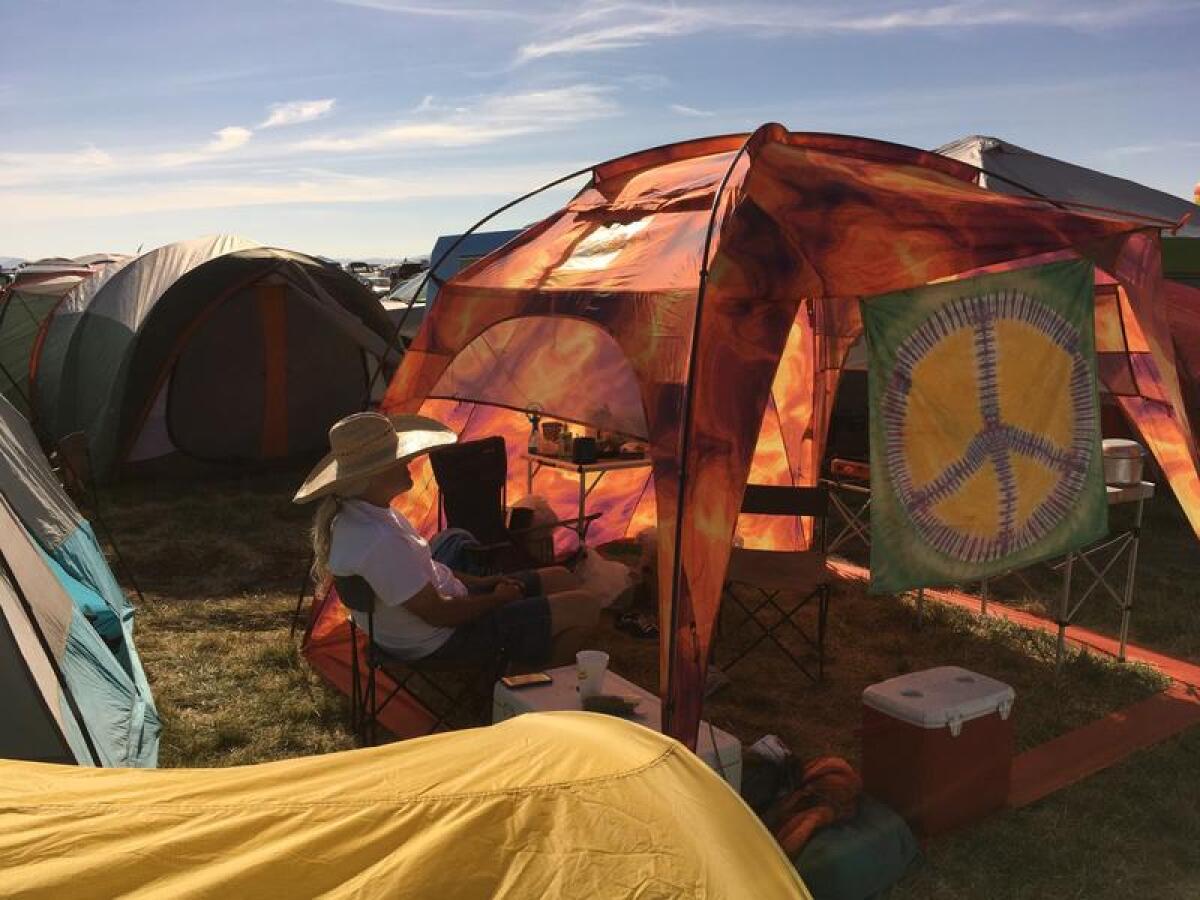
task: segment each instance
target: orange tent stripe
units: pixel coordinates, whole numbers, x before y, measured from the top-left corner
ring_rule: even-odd
[[[279,458],[288,455],[287,379],[286,285],[258,284],[255,289],[263,335],[263,352],[265,365],[264,386],[264,407],[261,449],[263,458]]]

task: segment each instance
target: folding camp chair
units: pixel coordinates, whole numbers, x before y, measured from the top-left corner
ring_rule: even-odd
[[[827,564],[826,535],[828,493],[823,487],[747,485],[741,509],[742,513],[772,516],[809,517],[813,522],[813,534],[810,549],[799,551],[771,551],[734,548],[731,555],[724,593],[746,617],[733,632],[723,635],[723,644],[749,626],[758,632],[749,643],[720,662],[721,668],[727,671],[765,641],[770,641],[802,672],[816,682],[824,678],[825,640],[832,576]],[[816,653],[816,672],[782,639],[785,632],[793,632]],[[798,615],[814,598],[817,603],[816,637],[812,637],[798,622]],[[758,597],[748,602],[739,593],[738,588],[750,588]]]
[[[466,548],[473,558],[472,568],[479,572],[507,572],[544,566],[554,561],[551,533],[555,528],[571,528],[586,535],[586,528],[599,514],[531,526],[516,519],[521,510],[512,510],[512,519],[507,504],[507,453],[505,440],[501,435],[488,438],[440,447],[429,454],[439,493],[439,527],[463,528],[479,542],[479,546]],[[531,547],[539,543],[550,546],[548,554],[531,552]]]
[[[374,636],[374,621],[377,598],[369,583],[361,576],[334,576],[333,582],[342,603],[350,610],[365,614],[367,619],[367,641],[364,653],[359,653],[358,630],[353,618],[349,618],[352,678],[350,699],[352,726],[364,744],[375,744],[379,714],[403,688],[432,718],[431,733],[442,727],[472,727],[491,723],[488,705],[495,681],[505,673],[508,661],[502,648],[494,658],[470,664],[420,660],[400,660],[375,643]],[[381,703],[378,697],[377,674],[382,671],[392,680],[394,686]],[[366,667],[366,678],[362,678],[361,665]]]

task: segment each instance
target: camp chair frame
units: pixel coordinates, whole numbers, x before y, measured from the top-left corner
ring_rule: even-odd
[[[475,559],[474,568],[481,572],[502,573],[534,568],[554,564],[554,558],[538,559],[526,547],[527,541],[540,535],[546,535],[558,528],[568,528],[579,533],[581,548],[589,525],[599,517],[599,513],[535,525],[515,526],[513,520],[519,511],[509,508],[507,494],[507,447],[504,436],[496,436],[439,447],[429,454],[438,490],[438,529],[460,526],[477,538],[481,545],[466,549]],[[493,477],[480,479],[481,489],[473,499],[480,501],[465,508],[460,496],[447,508],[447,488],[466,471],[482,472]]]
[[[731,575],[727,578],[723,593],[746,615],[740,629],[750,624],[759,632],[750,643],[719,664],[726,672],[766,641],[774,644],[802,673],[815,682],[824,680],[826,631],[831,591],[831,574],[826,564],[827,556],[826,538],[829,496],[825,487],[808,487],[747,485],[741,509],[744,514],[812,518],[813,534],[810,549],[799,551],[765,551],[733,549],[730,562]],[[798,564],[795,569],[811,579],[808,589],[790,609],[780,602],[781,595],[794,587],[777,579],[756,579],[745,570],[751,566],[738,566],[739,560],[769,564],[772,558]],[[781,639],[780,632],[789,626],[816,654],[816,673]],[[798,623],[795,617],[814,600],[817,604],[817,632],[815,638]],[[760,598],[757,603],[744,600],[735,587],[747,587],[756,591]],[[775,621],[765,621],[762,612],[773,611]]]
[[[374,622],[377,597],[367,581],[360,576],[334,576],[333,582],[342,603],[350,610],[365,613],[367,620],[365,651],[360,655],[357,627],[352,616],[348,618],[350,632],[351,666],[350,716],[353,730],[362,744],[375,745],[379,715],[402,689],[433,719],[427,733],[433,733],[443,726],[452,727],[452,722],[475,699],[479,706],[468,718],[467,727],[489,723],[483,709],[495,681],[504,674],[507,667],[506,653],[502,648],[493,659],[470,664],[420,660],[399,660],[375,643]],[[437,709],[416,695],[411,689],[418,681],[439,699]],[[395,685],[380,703],[377,674],[381,671],[388,675]],[[447,688],[437,676],[452,673],[468,676],[455,688]],[[364,664],[367,670],[365,680],[361,672]]]
[[[821,484],[828,489],[830,506],[840,520],[839,530],[828,539],[827,552],[831,554],[836,553],[839,549],[857,541],[866,550],[870,550],[870,518],[872,495],[869,479],[869,467],[862,463],[834,458],[830,464],[828,476],[821,479]]]

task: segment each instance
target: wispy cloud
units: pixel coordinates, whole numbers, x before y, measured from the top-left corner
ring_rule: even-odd
[[[1118,157],[1139,156],[1163,153],[1178,153],[1182,151],[1191,151],[1200,150],[1200,141],[1192,140],[1164,140],[1162,141],[1150,142],[1113,147],[1104,151],[1103,155],[1111,157]]]
[[[479,5],[425,4],[406,2],[402,0],[334,0],[338,4],[394,13],[484,22],[488,21],[503,20],[532,21],[538,17],[532,12],[492,5]]]
[[[228,152],[244,145],[251,139],[252,133],[249,129],[238,126],[228,126],[217,131],[213,140],[206,145],[204,152],[214,154]]]
[[[291,170],[317,159],[329,160],[366,154],[410,154],[432,149],[477,147],[517,136],[551,132],[618,115],[621,110],[610,87],[586,83],[506,94],[492,94],[439,104],[428,96],[408,115],[370,128],[313,135],[299,140],[287,140],[274,128],[258,134],[242,126],[224,126],[202,145],[163,150],[132,148],[107,150],[89,145],[79,151],[60,153],[0,152],[0,187],[31,187],[35,185],[84,184],[116,179],[131,180],[167,170],[244,168],[249,170],[279,167]]]
[[[689,117],[710,117],[716,114],[713,112],[682,104],[670,104],[669,109],[677,114]]]
[[[435,175],[406,176],[397,174],[365,177],[326,171],[311,171],[291,177],[271,178],[259,176],[231,179],[190,179],[163,186],[154,182],[119,186],[92,186],[69,190],[5,192],[5,213],[25,221],[43,221],[77,217],[113,218],[171,211],[251,207],[255,206],[395,203],[430,198],[509,196],[530,185],[542,182],[550,175],[577,169],[582,165],[576,160],[572,161],[465,169],[445,169]]]
[[[334,134],[315,137],[298,143],[295,148],[299,152],[350,153],[409,147],[469,147],[525,134],[557,130],[581,123],[615,115],[619,109],[608,88],[590,83],[481,98],[473,103],[439,111],[428,96],[410,117],[382,126],[350,134]]]
[[[135,164],[150,168],[176,168],[188,166],[230,153],[246,145],[254,135],[250,129],[239,126],[228,126],[215,131],[212,139],[198,149],[149,154],[139,159],[124,160],[124,165]],[[119,170],[122,166],[121,161],[111,158],[112,170]]]
[[[325,99],[293,101],[271,104],[268,117],[257,126],[261,129],[265,129],[308,122],[324,117],[331,112],[336,102],[334,97]]]
[[[1117,0],[1073,0],[1051,4],[1029,0],[960,0],[956,2],[927,3],[886,0],[854,4],[821,2],[763,3],[744,5],[684,4],[630,0],[594,3],[585,9],[541,17],[546,24],[541,37],[518,48],[516,61],[521,64],[548,57],[634,48],[657,41],[710,31],[752,32],[762,36],[870,33],[923,30],[947,30],[1003,26],[1029,26],[1080,29],[1104,29],[1141,21],[1155,21],[1167,13],[1194,10],[1200,6],[1195,0],[1147,0],[1138,4]]]

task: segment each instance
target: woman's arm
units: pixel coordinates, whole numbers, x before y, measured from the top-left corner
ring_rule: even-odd
[[[522,597],[521,589],[514,584],[502,583],[491,593],[472,593],[460,598],[442,597],[431,583],[426,583],[417,593],[403,604],[406,609],[430,625],[437,627],[455,627],[473,620],[492,610]]]

